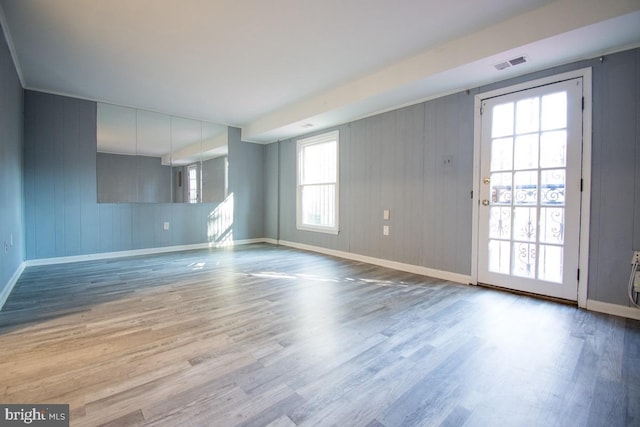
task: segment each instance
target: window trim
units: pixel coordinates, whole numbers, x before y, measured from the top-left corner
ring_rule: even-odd
[[[340,170],[339,151],[340,143],[338,130],[328,132],[297,140],[296,147],[296,228],[299,230],[310,231],[336,235],[339,234],[339,192]],[[302,189],[304,186],[301,182],[301,158],[304,147],[334,141],[336,143],[336,170],[334,212],[335,223],[333,227],[325,226],[311,225],[302,223]]]

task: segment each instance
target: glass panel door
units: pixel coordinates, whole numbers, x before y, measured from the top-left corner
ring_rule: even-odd
[[[572,300],[577,300],[577,274],[579,240],[581,155],[582,133],[582,78],[562,82],[492,98],[482,102],[482,115],[480,213],[478,264],[478,282]]]

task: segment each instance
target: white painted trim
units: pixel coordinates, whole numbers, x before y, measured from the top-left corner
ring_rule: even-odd
[[[478,281],[478,253],[479,221],[480,185],[481,179],[480,175],[481,167],[481,146],[482,124],[481,108],[483,98],[479,95],[474,96],[474,135],[473,158],[473,180],[472,189],[473,193],[472,204],[472,242],[471,275],[471,283],[477,285]]]
[[[582,163],[582,176],[583,184],[581,196],[581,219],[579,251],[579,261],[580,279],[578,283],[578,307],[587,308],[589,267],[590,218],[591,202],[591,176],[592,154],[592,70],[591,67],[579,70],[582,74],[583,82],[583,95],[584,99],[583,120]]]
[[[500,88],[475,95],[475,99],[479,97],[480,101],[512,93],[526,90],[538,87],[578,78],[584,78],[585,74],[590,74],[592,68],[588,67],[558,74],[554,74],[549,76],[527,81],[517,84]]]
[[[330,249],[287,241],[280,240],[278,244],[290,247],[315,252],[346,259],[367,263],[397,270],[421,275],[463,284],[469,284],[471,279],[470,276],[456,273],[433,269],[425,267],[372,257],[353,253]]]
[[[15,272],[9,280],[5,285],[3,289],[0,293],[0,310],[1,310],[9,296],[16,284],[19,278],[23,272],[26,266],[25,262],[22,262],[16,270]]]
[[[264,239],[260,239],[262,243],[266,243],[274,245],[278,245],[279,243],[277,239],[265,238]]]
[[[590,206],[591,186],[591,165],[592,105],[592,68],[588,67],[525,82],[511,86],[507,86],[490,91],[477,94],[474,99],[474,140],[473,189],[474,193],[473,204],[472,245],[472,261],[471,282],[477,284],[478,268],[478,250],[479,208],[480,172],[481,119],[480,108],[483,100],[537,87],[577,78],[583,78],[583,95],[585,99],[585,105],[583,113],[582,172],[583,188],[581,195],[581,204],[579,246],[579,257],[578,264],[580,271],[577,300],[579,307],[586,308],[587,304],[588,286]]]
[[[588,310],[601,313],[618,316],[631,319],[640,320],[640,309],[632,307],[614,304],[593,300],[585,300],[585,308]]]
[[[86,261],[101,260],[126,257],[185,251],[192,250],[214,248],[228,247],[256,243],[263,243],[266,239],[247,239],[245,240],[237,240],[230,242],[225,242],[220,244],[210,243],[203,243],[187,245],[181,245],[153,248],[142,249],[100,253],[61,257],[26,260],[24,264],[28,267],[34,266],[51,265]]]

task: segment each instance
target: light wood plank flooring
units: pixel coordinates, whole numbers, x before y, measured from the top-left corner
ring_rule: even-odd
[[[72,426],[119,425],[268,426],[623,426],[640,425],[640,322],[587,312],[570,306],[497,291],[467,286],[301,251],[261,244],[222,250],[198,251],[30,268],[25,271],[0,314],[0,403],[70,403]]]

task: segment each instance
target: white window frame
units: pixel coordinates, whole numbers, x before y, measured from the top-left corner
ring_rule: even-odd
[[[333,131],[310,137],[301,139],[297,141],[296,172],[297,176],[296,181],[296,207],[297,229],[301,230],[319,232],[331,234],[339,234],[339,174],[339,130]],[[302,220],[302,190],[304,186],[301,182],[302,174],[302,158],[304,149],[309,146],[322,143],[332,142],[333,140],[336,144],[336,178],[335,183],[331,182],[323,183],[326,184],[335,184],[335,190],[334,211],[335,224],[332,226],[323,226],[303,224]]]

